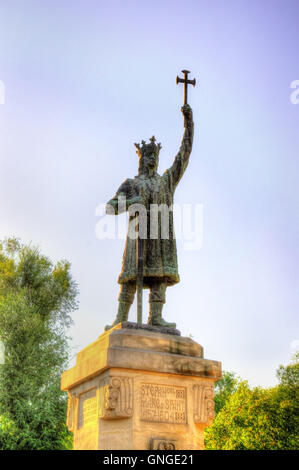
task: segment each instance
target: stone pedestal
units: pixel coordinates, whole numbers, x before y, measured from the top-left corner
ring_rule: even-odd
[[[63,373],[60,387],[68,393],[68,412],[67,421],[69,429],[74,433],[74,449],[131,450],[162,449],[190,450],[203,449],[203,430],[211,423],[214,416],[214,381],[221,379],[221,363],[203,358],[203,348],[191,339],[148,329],[144,326],[125,323],[120,324],[102,335],[94,342],[78,353],[75,367]]]

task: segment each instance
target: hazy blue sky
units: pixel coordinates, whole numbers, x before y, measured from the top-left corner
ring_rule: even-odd
[[[182,87],[175,86],[175,78],[182,68],[188,68],[201,85],[189,91],[189,101],[194,111],[195,141],[189,167],[176,192],[176,203],[203,204],[203,245],[199,251],[186,251],[182,242],[178,242],[180,284],[168,289],[164,318],[176,322],[184,335],[191,334],[204,347],[206,357],[222,361],[224,369],[234,371],[253,385],[276,384],[275,373],[278,364],[289,362],[292,342],[298,339],[299,276],[298,249],[299,232],[298,147],[299,105],[290,104],[291,82],[298,79],[299,1],[293,0],[245,0],[73,1],[4,1],[0,5],[0,78],[5,86],[5,104],[0,105],[0,237],[15,235],[25,242],[32,241],[54,260],[65,258],[71,261],[73,274],[80,286],[80,309],[74,313],[73,344],[77,351],[96,339],[116,314],[118,290],[117,282],[124,245],[124,240],[98,240],[95,235],[97,205],[111,199],[123,179],[137,175],[137,158],[133,143],[154,135],[164,145],[160,155],[160,173],[170,166],[179,146],[183,131],[180,109],[183,96]],[[135,304],[129,319],[136,319]]]

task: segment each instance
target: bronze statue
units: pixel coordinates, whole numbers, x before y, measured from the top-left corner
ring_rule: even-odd
[[[187,80],[188,71],[183,70],[186,79],[177,79],[177,83],[184,82],[184,104],[181,110],[184,117],[184,134],[180,148],[172,166],[161,176],[157,173],[161,144],[157,144],[155,137],[151,138],[149,144],[142,140],[141,144],[135,144],[139,160],[138,174],[135,178],[125,180],[114,196],[107,204],[106,214],[117,214],[128,210],[130,215],[129,226],[140,213],[130,214],[130,208],[140,206],[145,208],[147,227],[141,237],[139,228],[139,236],[135,239],[128,234],[123,258],[122,269],[117,282],[121,285],[120,290],[118,312],[114,323],[110,326],[106,326],[106,330],[119,323],[127,321],[130,308],[137,288],[138,294],[138,322],[142,323],[141,313],[142,305],[142,288],[150,288],[149,301],[150,306],[148,324],[161,327],[176,328],[175,324],[164,321],[162,317],[162,309],[165,302],[165,296],[166,288],[179,282],[177,259],[176,241],[174,236],[173,217],[172,209],[169,213],[168,218],[167,236],[162,236],[161,217],[158,221],[158,236],[152,237],[150,231],[150,220],[151,210],[154,205],[172,208],[174,192],[187,167],[192,148],[194,127],[191,107],[187,103],[187,84],[195,84],[195,80]],[[119,203],[120,199],[125,201],[121,208]]]

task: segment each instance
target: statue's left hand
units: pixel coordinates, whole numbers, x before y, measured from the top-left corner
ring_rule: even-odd
[[[130,207],[132,205],[138,205],[136,204],[142,205],[143,203],[143,199],[141,195],[136,195],[138,196],[135,196],[127,200],[127,207]]]

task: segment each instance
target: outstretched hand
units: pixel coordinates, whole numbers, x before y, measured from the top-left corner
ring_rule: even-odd
[[[181,111],[182,112],[184,117],[188,120],[191,120],[193,116],[192,110],[189,104],[186,104],[182,106]]]

